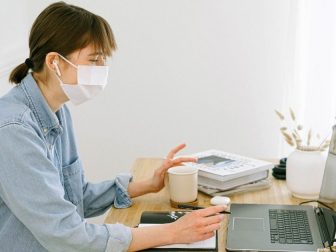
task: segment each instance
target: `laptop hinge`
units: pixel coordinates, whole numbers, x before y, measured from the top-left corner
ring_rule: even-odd
[[[324,214],[321,208],[319,207],[315,207],[314,210],[318,225],[322,241],[322,243],[324,246],[325,247],[329,247],[333,245],[333,237],[331,237],[328,230],[327,225]]]

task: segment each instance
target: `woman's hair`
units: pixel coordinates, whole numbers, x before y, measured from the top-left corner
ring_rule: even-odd
[[[10,74],[9,81],[13,83],[20,83],[23,78],[27,75],[29,68],[35,72],[40,72],[43,68],[46,55],[50,52],[56,52],[62,55],[66,56],[75,51],[84,48],[90,44],[94,46],[96,50],[100,51],[106,56],[111,56],[112,52],[116,49],[116,44],[113,33],[109,25],[105,19],[82,8],[62,2],[57,2],[52,4],[42,11],[33,24],[30,32],[29,41],[29,47],[30,51],[29,58],[23,63],[17,66]]]

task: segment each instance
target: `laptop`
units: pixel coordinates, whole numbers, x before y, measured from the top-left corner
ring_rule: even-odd
[[[227,240],[226,247],[227,251],[317,251],[318,248],[328,247],[334,245],[336,228],[336,212],[327,208],[321,206],[317,207],[300,205],[279,205],[257,204],[231,204],[229,222],[227,233]],[[336,186],[333,180],[336,181],[335,173],[333,172],[333,179],[327,178],[331,173],[331,169],[336,170],[336,148],[334,148],[336,141],[336,130],[334,126],[334,132],[331,143],[325,169],[323,180],[323,185],[320,192],[320,199],[327,199],[335,200],[336,196],[334,193]]]

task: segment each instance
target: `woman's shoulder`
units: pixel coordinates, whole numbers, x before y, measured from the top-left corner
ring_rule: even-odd
[[[0,98],[0,128],[6,126],[6,125],[17,124],[21,124],[30,123],[34,121],[31,115],[31,111],[29,107],[25,104],[19,102],[14,99],[10,99],[7,95]]]

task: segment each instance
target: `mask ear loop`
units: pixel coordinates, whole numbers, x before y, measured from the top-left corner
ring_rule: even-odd
[[[77,65],[76,65],[70,61],[60,54],[58,54],[61,58],[71,65],[77,69],[78,69]]]
[[[56,60],[53,60],[52,64],[54,65],[57,75],[60,77],[61,75],[60,68],[59,70],[58,64]]]

